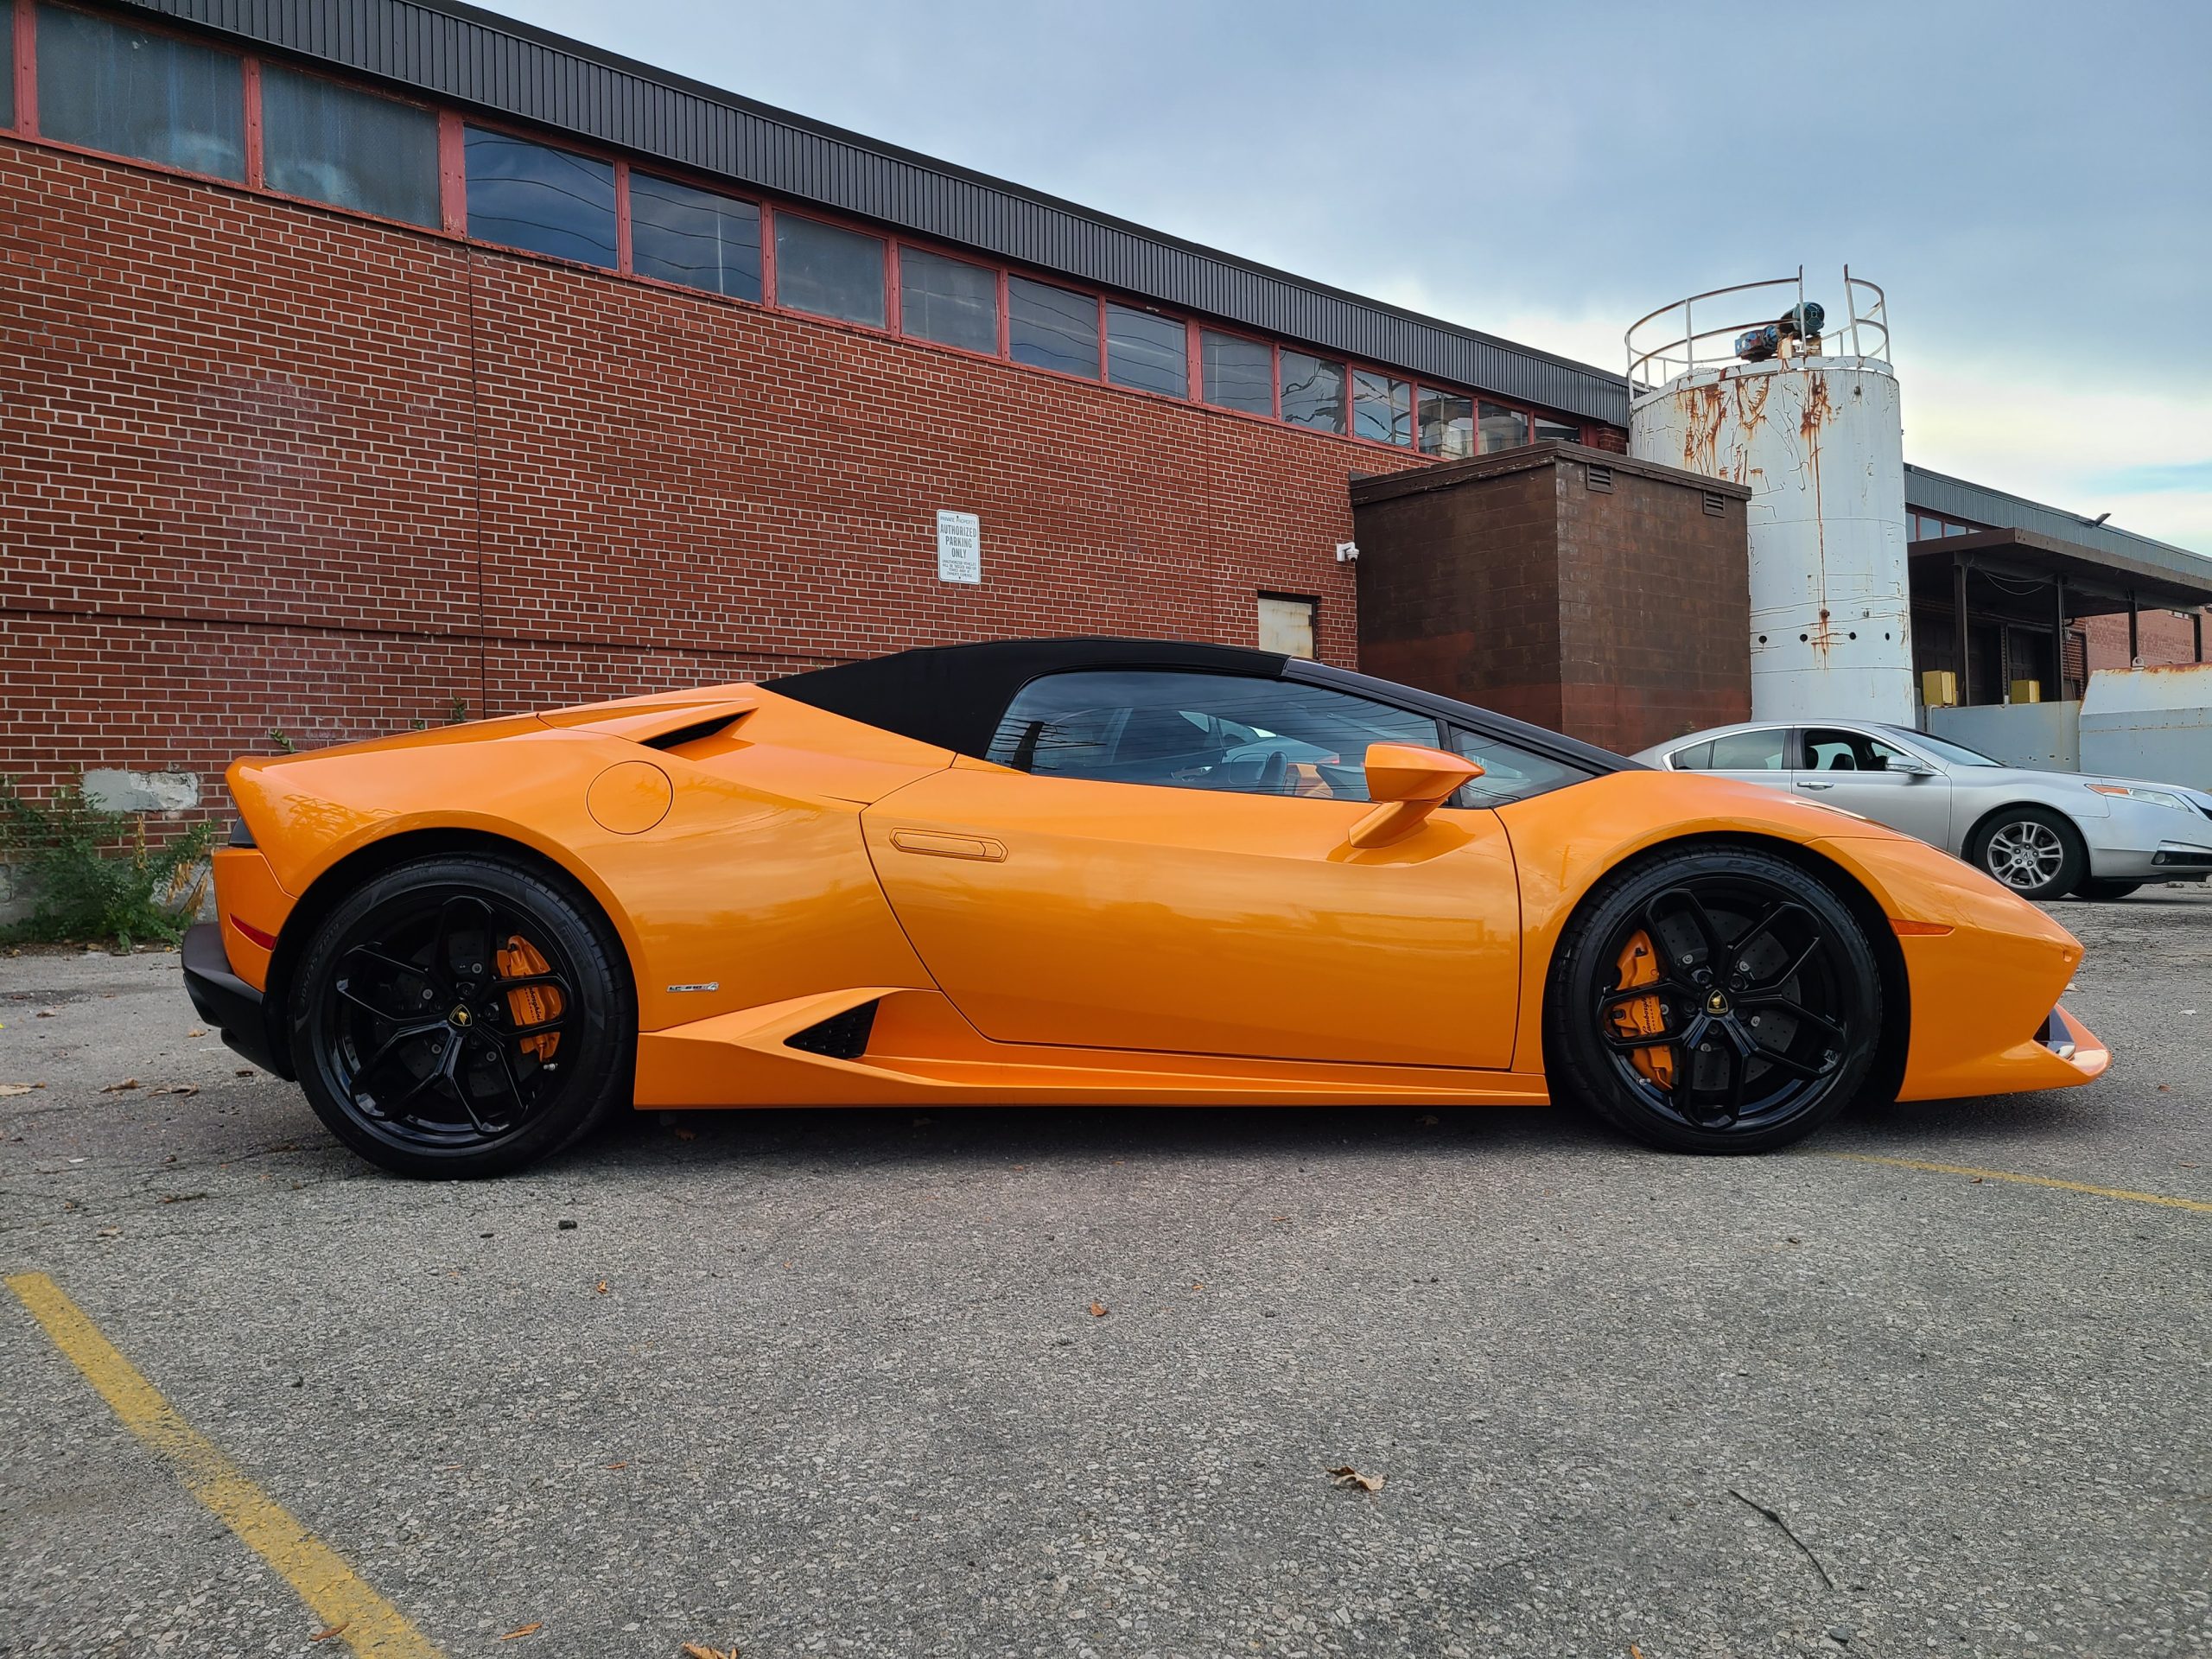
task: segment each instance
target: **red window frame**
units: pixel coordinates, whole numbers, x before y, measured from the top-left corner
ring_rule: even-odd
[[[45,0],[100,16],[115,16],[140,31],[213,46],[240,60],[246,177],[243,182],[52,140],[39,132],[37,100],[36,0],[14,0],[12,35],[16,137],[57,149],[423,234],[435,236],[725,304],[752,306],[820,326],[846,329],[1096,387],[1122,397],[1146,397],[1206,410],[1216,416],[1262,423],[1399,455],[1433,460],[1420,447],[1419,405],[1424,391],[1467,398],[1473,404],[1478,456],[1482,404],[1511,410],[1522,417],[1524,444],[1533,441],[1535,409],[1473,388],[1427,379],[1406,369],[1292,340],[924,237],[908,234],[810,203],[786,205],[763,193],[730,188],[727,181],[655,159],[648,171],[756,207],[760,218],[762,299],[755,302],[637,274],[632,264],[629,157],[607,148],[493,116],[462,111],[285,59],[283,67],[435,114],[438,123],[440,225],[435,228],[270,189],[265,181],[261,95],[263,54],[226,48],[190,31],[69,0]],[[614,174],[616,264],[612,267],[565,258],[468,235],[464,128],[467,124],[610,163]],[[880,325],[823,316],[783,304],[776,270],[777,216],[787,207],[798,216],[874,238],[883,245],[885,321]],[[998,283],[998,339],[992,354],[905,333],[899,260],[901,248],[912,248],[995,272]],[[1091,298],[1096,308],[1097,359],[1091,376],[1014,361],[1011,354],[1011,281],[1015,276]],[[1183,396],[1114,385],[1109,378],[1108,304],[1126,304],[1181,324],[1185,333],[1186,387]],[[1267,414],[1211,405],[1205,400],[1202,340],[1205,329],[1268,346],[1273,384]],[[1338,364],[1344,376],[1342,432],[1288,422],[1281,415],[1281,361],[1285,350]],[[1361,372],[1404,384],[1409,398],[1409,442],[1402,444],[1357,435],[1354,387]],[[1552,416],[1579,427],[1586,439],[1587,423]]]

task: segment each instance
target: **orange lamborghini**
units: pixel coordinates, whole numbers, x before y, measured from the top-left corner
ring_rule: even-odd
[[[2057,1005],[2082,948],[2040,912],[1943,852],[1850,814],[1721,779],[1657,770],[1457,702],[1311,662],[1231,647],[1069,638],[930,648],[790,677],[579,707],[232,765],[227,776],[242,818],[215,859],[218,920],[188,935],[184,969],[195,1006],[245,1056],[300,1084],[332,1133],[386,1168],[438,1177],[509,1171],[577,1139],[615,1109],[920,1103],[1584,1103],[1626,1133],[1665,1148],[1748,1153],[1802,1137],[1856,1098],[1922,1098],[2045,1089],[2095,1077],[2108,1053]]]

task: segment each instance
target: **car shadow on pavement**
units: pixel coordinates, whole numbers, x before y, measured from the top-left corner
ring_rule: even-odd
[[[1608,1147],[1631,1155],[1641,1150],[1576,1112],[1539,1108],[1101,1107],[806,1108],[635,1113],[563,1156],[562,1163],[580,1173],[597,1165],[640,1168],[712,1157],[734,1160],[811,1156],[845,1161],[1002,1164],[1065,1160],[1341,1156],[1478,1151],[1488,1154]]]

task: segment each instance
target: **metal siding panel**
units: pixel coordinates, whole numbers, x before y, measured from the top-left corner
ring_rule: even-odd
[[[2212,561],[2191,551],[2110,526],[2089,524],[2077,515],[1906,465],[1905,471],[1907,505],[1926,512],[2004,529],[2025,531],[2141,562],[2196,582],[2212,581]]]

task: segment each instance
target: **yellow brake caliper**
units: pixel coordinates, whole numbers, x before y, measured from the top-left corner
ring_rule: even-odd
[[[564,1008],[560,991],[548,984],[514,988],[507,993],[510,1015],[518,1027],[528,1027],[558,1017]],[[536,976],[550,972],[550,964],[533,945],[518,935],[512,935],[496,955],[500,976],[509,978]],[[541,1064],[550,1058],[559,1042],[559,1033],[548,1032],[525,1037],[519,1042],[520,1052],[535,1057]]]
[[[1657,982],[1662,978],[1650,938],[1640,930],[1626,943],[1618,961],[1617,989],[1628,990]],[[1610,1014],[1615,1036],[1626,1037],[1657,1035],[1665,1030],[1665,1015],[1656,994],[1616,1005]],[[1632,1051],[1630,1061],[1645,1077],[1663,1088],[1672,1089],[1675,1080],[1675,1062],[1672,1046],[1662,1045]]]

